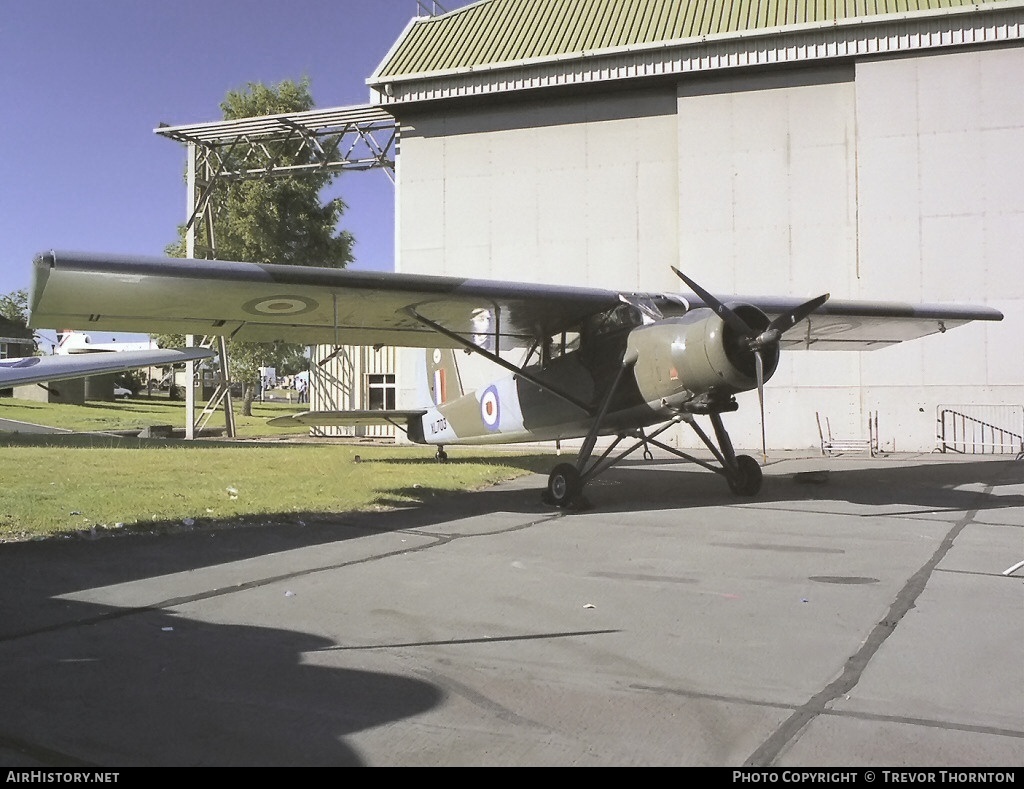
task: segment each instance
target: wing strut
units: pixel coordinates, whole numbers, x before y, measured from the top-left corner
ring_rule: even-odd
[[[595,412],[594,408],[588,404],[554,387],[549,383],[504,359],[498,355],[480,347],[458,334],[419,314],[412,305],[402,310],[408,315],[434,331],[453,340],[471,352],[480,354],[490,361],[506,369],[523,379],[540,387],[566,402],[582,410],[589,416],[593,416]]]
[[[596,443],[597,437],[612,400],[626,371],[632,369],[638,361],[638,353],[633,350],[623,359],[615,378],[604,399],[599,413],[580,450],[577,461],[577,471],[582,472],[585,465],[589,459]]]

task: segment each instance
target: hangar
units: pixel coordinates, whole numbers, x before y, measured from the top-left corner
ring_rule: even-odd
[[[396,164],[396,267],[398,271],[596,286],[626,290],[679,290],[673,265],[718,294],[757,294],[986,303],[1005,312],[1005,321],[868,353],[788,352],[765,392],[770,448],[801,448],[818,445],[821,416],[836,434],[867,437],[870,423],[882,450],[931,450],[946,412],[1024,432],[1024,275],[1024,94],[1017,88],[1024,71],[1024,4],[1019,0],[839,0],[812,3],[789,0],[484,0],[447,14],[413,19],[368,81],[372,102],[395,117],[401,145]],[[728,425],[738,447],[760,444],[756,394],[750,393]],[[411,352],[400,351],[397,362],[398,403],[411,405],[414,395]],[[484,372],[469,356],[462,375],[469,388]],[[689,447],[688,430],[672,440]]]

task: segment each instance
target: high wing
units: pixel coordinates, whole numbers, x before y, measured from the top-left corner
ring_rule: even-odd
[[[460,347],[418,320],[411,311],[466,337],[484,333],[502,338],[502,347],[529,345],[538,334],[552,334],[619,303],[617,293],[595,289],[558,287],[429,276],[349,271],[311,267],[181,259],[106,257],[51,252],[36,259],[29,317],[32,326],[63,326],[102,330],[220,335],[251,341],[288,341],[315,344],[391,345],[413,347]]]
[[[69,356],[30,357],[0,360],[0,387],[8,387],[25,384],[56,381],[149,366],[163,366],[213,357],[214,352],[204,348],[189,348],[185,349],[156,349],[149,351],[131,351]]]
[[[350,271],[312,267],[184,259],[105,256],[50,251],[36,258],[30,304],[30,324],[36,327],[64,327],[110,331],[225,335],[251,341],[283,340],[308,344],[378,344],[414,347],[460,347],[466,341],[499,349],[527,346],[539,339],[574,329],[589,317],[608,311],[624,301],[651,306],[668,318],[705,305],[699,297],[683,293],[629,293],[586,287],[544,285],[452,277]],[[992,308],[963,305],[916,305],[888,302],[829,300],[804,322],[786,335],[784,346],[823,349],[872,349],[942,331],[973,320],[999,320],[1003,315]],[[779,297],[742,297],[774,318],[801,304],[802,299]]]

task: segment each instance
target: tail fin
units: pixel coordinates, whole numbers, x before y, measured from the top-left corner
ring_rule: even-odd
[[[426,351],[426,381],[431,403],[436,406],[450,401],[457,398],[463,394],[463,389],[454,350],[450,349],[428,349]]]

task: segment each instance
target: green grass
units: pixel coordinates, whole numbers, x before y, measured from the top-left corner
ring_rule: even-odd
[[[0,418],[40,424],[79,432],[94,431],[121,431],[144,428],[155,425],[170,425],[175,428],[183,428],[185,424],[185,405],[183,401],[169,401],[166,396],[150,398],[143,396],[113,402],[90,402],[84,405],[41,403],[11,398],[0,399]],[[274,417],[308,410],[308,406],[281,400],[253,404],[252,417],[241,416],[241,404],[236,397],[233,410],[235,415],[236,431],[239,437],[253,437],[307,433],[309,429],[301,426],[280,428],[267,425],[267,420]],[[225,423],[223,411],[219,410],[207,421],[207,427],[223,429]],[[197,405],[197,416],[203,405]]]
[[[551,466],[549,455],[464,448],[450,452],[451,463],[437,464],[432,447],[372,445],[341,440],[322,443],[153,440],[76,433],[56,434],[0,433],[0,542],[28,540],[94,530],[100,534],[170,531],[187,527],[219,528],[260,523],[295,523],[310,515],[416,506],[438,495],[481,488]],[[0,416],[79,430],[99,431],[153,424],[182,425],[180,403],[138,402],[80,406],[26,403],[6,399],[0,402]],[[239,435],[257,432],[267,417],[283,413],[288,404],[257,404],[253,421],[239,424]]]

